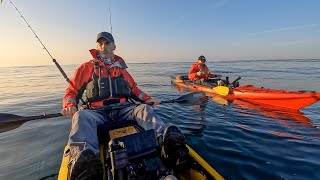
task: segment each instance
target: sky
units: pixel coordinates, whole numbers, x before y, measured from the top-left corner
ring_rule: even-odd
[[[117,48],[115,53],[124,58],[127,63],[144,62],[193,62],[201,55],[205,55],[208,61],[253,60],[284,59],[320,59],[320,0],[194,0],[97,0],[93,1],[83,0],[11,0],[31,26],[51,55],[61,64],[80,64],[91,59],[88,49],[96,48],[96,35],[102,31],[112,31]],[[0,66],[25,65],[48,65],[53,64],[51,58],[12,5],[9,0],[4,0],[0,5]]]

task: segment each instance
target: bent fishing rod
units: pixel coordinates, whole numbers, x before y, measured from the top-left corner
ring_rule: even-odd
[[[73,85],[72,83],[64,71],[55,58],[53,58],[53,57],[50,53],[46,47],[40,39],[38,35],[35,32],[31,26],[24,17],[14,4],[11,0],[9,0],[9,1],[14,8],[19,14],[20,16],[28,26],[28,27],[32,32],[35,36],[35,38],[39,41],[43,48],[47,53],[49,55],[53,62],[59,70],[60,72],[68,83],[71,84],[72,87]],[[2,0],[1,1],[2,3]]]

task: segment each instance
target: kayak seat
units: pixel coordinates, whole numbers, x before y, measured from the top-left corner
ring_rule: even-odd
[[[185,81],[189,80],[187,75],[178,75],[176,78],[180,80]]]
[[[204,86],[208,87],[213,88],[217,86],[218,86],[217,80],[218,81],[220,80],[218,79],[207,79],[203,80],[196,80],[192,81],[191,80],[192,84]]]

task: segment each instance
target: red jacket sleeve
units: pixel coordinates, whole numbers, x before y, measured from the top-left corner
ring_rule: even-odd
[[[145,102],[147,100],[152,98],[150,96],[139,89],[136,83],[133,79],[131,75],[124,69],[122,69],[122,74],[124,75],[124,79],[128,81],[132,90],[133,95],[140,99],[141,100]]]
[[[86,63],[77,68],[72,78],[69,83],[64,96],[63,101],[63,108],[71,107],[72,106],[76,106],[76,98],[81,87],[90,80],[90,74],[92,73],[90,69],[94,69],[88,66],[90,66],[89,63]]]
[[[197,78],[196,79],[196,74],[199,70],[198,66],[196,63],[192,65],[189,71],[188,78],[190,80],[196,80]]]

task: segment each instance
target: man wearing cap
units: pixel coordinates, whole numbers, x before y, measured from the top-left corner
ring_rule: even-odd
[[[152,103],[154,107],[161,101],[153,99],[148,95],[140,90],[130,74],[126,70],[127,67],[125,62],[121,57],[114,54],[116,48],[113,36],[107,32],[102,32],[97,35],[97,49],[93,49],[89,50],[93,59],[83,64],[77,68],[66,90],[63,100],[63,109],[60,114],[73,119],[68,144],[70,148],[69,175],[70,179],[81,179],[85,176],[96,177],[92,179],[101,179],[102,166],[99,157],[99,147],[98,134],[101,129],[106,130],[112,123],[129,120],[134,120],[145,129],[154,129],[159,137],[163,135],[164,142],[173,135],[179,139],[179,144],[185,144],[185,138],[180,129],[174,126],[165,126],[162,120],[155,115],[151,106],[144,104],[130,104],[127,100],[131,98],[138,101]],[[77,104],[82,97],[84,92],[86,97],[85,103],[88,108],[78,111]],[[121,108],[117,108],[110,110],[101,110],[101,107],[109,107],[115,105],[126,105]],[[164,153],[166,147],[164,146]]]
[[[205,63],[206,63],[206,59],[202,54],[198,59],[191,67],[189,71],[188,78],[189,80],[193,81],[202,79],[206,80],[204,79],[219,77],[220,79],[221,75],[216,75],[211,73]]]

